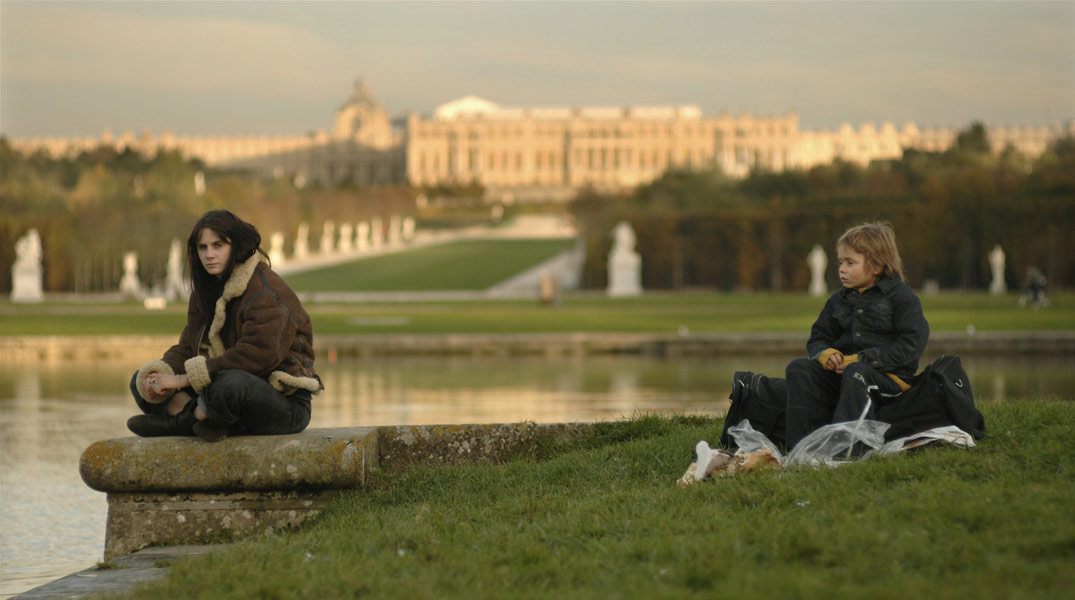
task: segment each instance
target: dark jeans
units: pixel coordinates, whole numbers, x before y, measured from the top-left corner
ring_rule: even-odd
[[[866,419],[875,419],[875,412],[881,405],[903,393],[899,385],[888,376],[865,364],[857,362],[848,365],[842,375],[826,369],[817,360],[798,358],[789,363],[786,369],[787,399],[786,428],[786,447],[790,450],[803,438],[815,430],[827,424],[858,420],[866,407],[867,387],[876,385],[878,389],[870,394],[871,404],[865,415]]]
[[[288,397],[276,390],[266,381],[250,373],[239,370],[226,370],[218,373],[211,384],[204,389],[199,399],[191,387],[184,390],[194,399],[182,410],[193,411],[197,402],[208,415],[207,422],[215,426],[227,429],[229,435],[251,434],[256,435],[288,434],[302,432],[309,424],[311,413],[311,393],[302,389]],[[136,372],[131,381],[130,389],[139,408],[146,414],[166,415],[166,403],[152,404],[144,400],[136,389]]]

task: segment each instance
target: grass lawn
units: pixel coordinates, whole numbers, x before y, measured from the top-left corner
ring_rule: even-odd
[[[750,332],[792,332],[806,334],[825,300],[802,294],[735,295],[716,293],[671,294],[654,292],[639,298],[608,298],[598,295],[566,295],[560,307],[540,307],[536,301],[494,300],[468,302],[340,303],[307,305],[317,335],[477,333],[630,332],[673,333],[683,325],[693,333]],[[178,335],[185,321],[185,306],[175,304],[162,311],[146,311],[138,304],[65,304],[19,305],[0,302],[0,335]],[[1034,331],[1075,329],[1075,293],[1052,294],[1050,307],[1045,310],[1018,309],[1015,295],[995,297],[980,293],[955,293],[923,298],[924,309],[932,331],[965,331],[970,324],[978,331]]]
[[[756,473],[679,488],[674,483],[692,460],[696,441],[718,439],[722,419],[641,417],[602,425],[598,435],[571,449],[547,450],[500,464],[421,468],[382,478],[370,490],[345,495],[311,526],[294,532],[263,536],[236,544],[213,555],[176,564],[165,580],[128,593],[125,598],[644,598],[1063,598],[1075,588],[1075,457],[1069,448],[1075,425],[1075,402],[1031,399],[983,406],[989,434],[975,449],[940,447],[828,469],[803,468]]]
[[[295,291],[399,291],[484,290],[544,261],[575,244],[572,239],[507,239],[503,240],[468,240],[366,259],[325,268],[288,275],[285,280]]]

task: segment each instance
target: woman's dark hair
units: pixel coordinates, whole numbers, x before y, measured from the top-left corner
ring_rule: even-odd
[[[212,316],[217,299],[222,295],[225,284],[231,275],[235,265],[243,263],[257,252],[268,258],[265,252],[260,248],[261,238],[260,234],[254,226],[242,220],[230,211],[224,210],[213,210],[204,214],[195,224],[187,242],[188,260],[191,270],[191,283],[193,291],[198,295],[205,313]],[[219,278],[207,272],[201,262],[198,252],[198,244],[202,231],[207,228],[212,230],[222,239],[231,244],[231,252],[228,262]]]

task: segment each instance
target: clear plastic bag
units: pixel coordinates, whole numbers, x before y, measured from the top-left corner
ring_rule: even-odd
[[[884,444],[884,433],[889,429],[890,424],[872,420],[862,419],[855,421],[831,424],[819,428],[802,439],[790,452],[783,463],[785,466],[798,465],[821,465],[834,466],[851,458],[854,447],[857,443],[872,451],[881,448]]]
[[[728,432],[735,441],[738,448],[734,455],[720,448],[711,448],[705,440],[699,441],[695,448],[697,460],[691,464],[677,483],[681,487],[701,481],[711,476],[725,477],[766,468],[779,468],[782,458],[781,453],[765,435],[753,429],[748,420],[742,420],[739,425],[729,428]]]
[[[958,447],[971,448],[976,447],[972,436],[958,427],[951,425],[931,429],[887,442],[874,453],[880,456],[900,452],[935,443],[949,443]]]
[[[743,419],[739,424],[728,429],[728,433],[734,440],[738,449],[736,454],[748,454],[763,449],[768,448],[777,459],[778,462],[783,462],[783,456],[774,444],[763,434],[753,429],[750,423],[747,419]]]

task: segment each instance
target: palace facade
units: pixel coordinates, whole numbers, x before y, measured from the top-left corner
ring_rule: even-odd
[[[695,106],[506,108],[472,95],[440,106],[430,115],[410,114],[394,120],[359,80],[349,98],[335,113],[332,129],[299,136],[218,137],[134,134],[80,138],[12,139],[12,147],[25,152],[43,150],[54,156],[72,156],[105,144],[121,151],[129,147],[151,156],[160,149],[176,150],[188,158],[198,157],[212,168],[251,170],[272,177],[288,177],[300,185],[315,179],[332,186],[349,180],[358,186],[407,182],[418,187],[481,184],[491,198],[570,198],[579,188],[626,189],[651,181],[669,169],[707,169],[715,166],[737,178],[755,169],[777,171],[806,168],[840,159],[864,165],[875,160],[898,159],[907,148],[938,152],[952,146],[960,128],[920,128],[911,122],[902,126],[865,124],[856,129],[846,124],[834,131],[801,130],[796,111],[778,116],[760,116],[745,112],[707,117]],[[1037,156],[1057,137],[1075,135],[1075,119],[1061,124],[1044,126],[986,127],[995,153],[1010,145],[1026,155]]]

